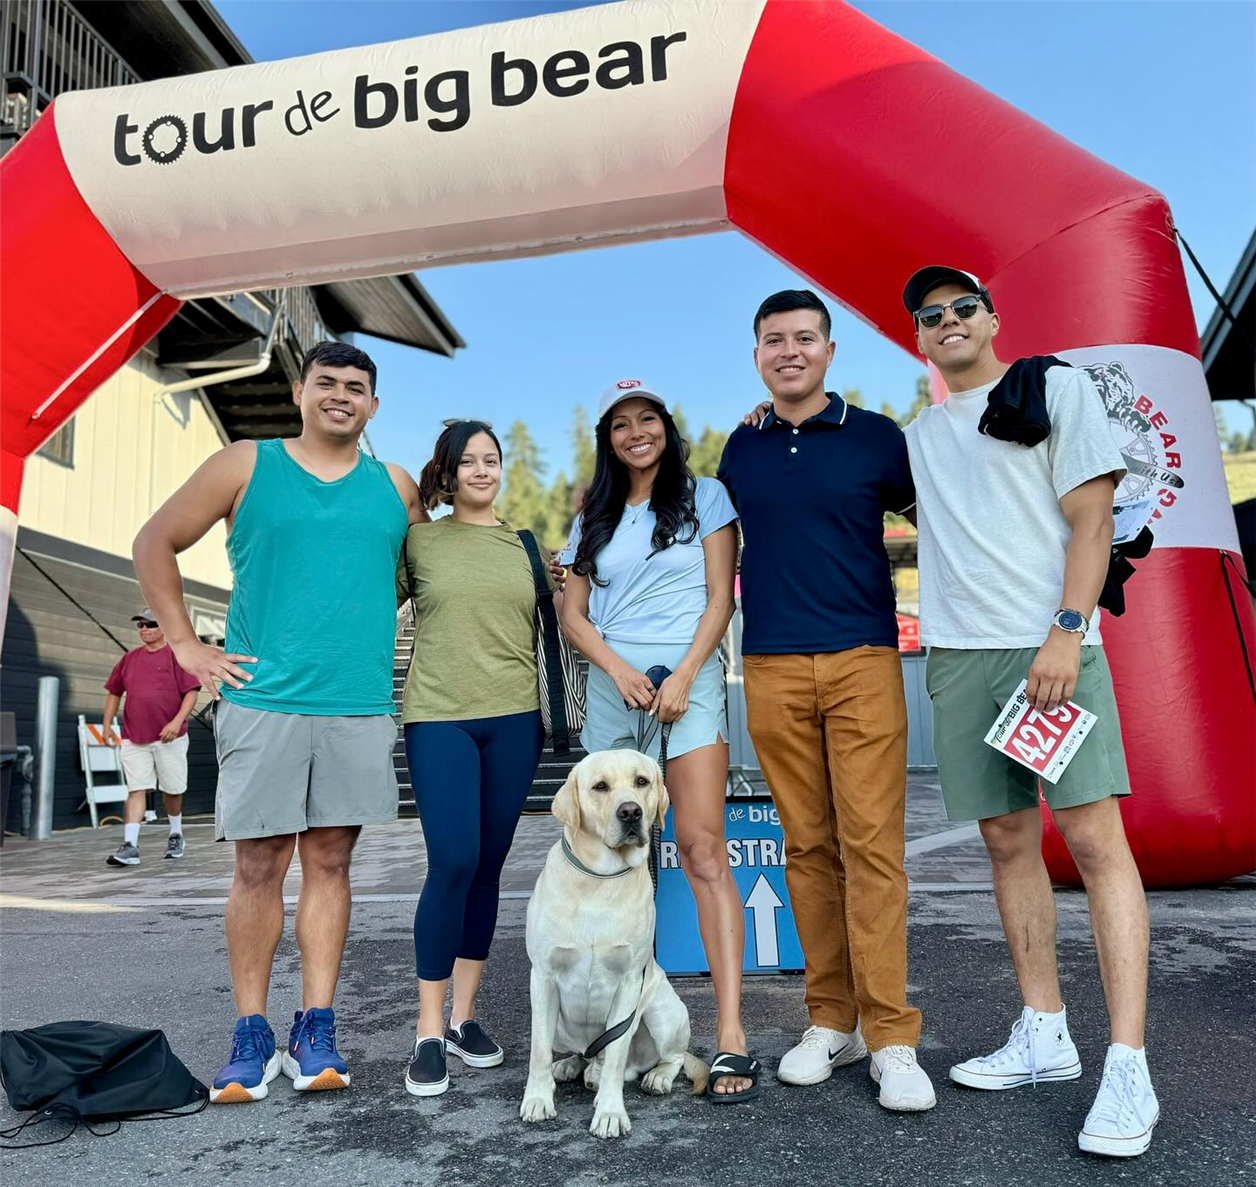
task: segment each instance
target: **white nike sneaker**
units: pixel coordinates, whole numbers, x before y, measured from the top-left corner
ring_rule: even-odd
[[[1150,1147],[1153,1129],[1159,1120],[1159,1106],[1150,1078],[1144,1049],[1136,1050],[1122,1044],[1111,1044],[1106,1055],[1101,1085],[1078,1139],[1079,1148],[1084,1152],[1115,1157],[1131,1157],[1142,1154]]]
[[[992,1054],[973,1058],[953,1066],[949,1074],[952,1081],[968,1087],[989,1090],[1006,1090],[1030,1083],[1073,1080],[1081,1076],[1080,1058],[1067,1029],[1066,1009],[1051,1015],[1025,1006],[1006,1043]]]
[[[781,1060],[776,1073],[783,1083],[799,1086],[815,1085],[827,1080],[835,1067],[845,1066],[863,1059],[868,1053],[857,1022],[854,1031],[849,1033],[815,1025],[808,1027],[799,1042]]]
[[[930,1079],[917,1062],[915,1048],[903,1045],[891,1045],[872,1053],[870,1064],[870,1076],[880,1087],[879,1102],[882,1107],[895,1111],[923,1111],[931,1109],[936,1105],[936,1096]]]

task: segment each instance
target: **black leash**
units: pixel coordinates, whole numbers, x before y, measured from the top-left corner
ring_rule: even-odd
[[[35,561],[33,557],[18,545],[15,549],[51,584],[122,651],[126,652],[130,649],[123,643],[53,577]]]
[[[595,1039],[581,1055],[589,1062],[611,1043],[625,1034],[631,1026],[636,1016],[635,1008],[627,1017],[606,1030]],[[661,832],[656,816],[650,827],[650,848],[648,865],[652,886],[652,894],[657,895],[658,868],[661,856]],[[638,709],[638,721],[637,744],[643,752],[653,739],[654,728],[661,724],[653,717],[649,725],[644,723],[645,710]],[[662,723],[659,735],[659,765],[664,784],[666,783],[667,749],[672,723]],[[659,665],[650,669],[646,674],[657,689],[671,671]],[[574,860],[563,837],[564,852],[577,868],[584,868]],[[650,966],[648,961],[642,973],[642,989]]]
[[[15,546],[18,553],[60,593],[73,605],[124,653],[131,650],[121,641],[49,573],[35,561],[31,555],[19,546]],[[202,714],[209,711],[208,705],[206,709],[192,713],[192,719],[213,735],[213,726],[203,719]],[[106,727],[112,723],[105,723]]]
[[[582,1054],[582,1058],[589,1061],[596,1057],[604,1048],[627,1032],[636,1017],[636,1008],[626,1018],[605,1030],[594,1040]],[[575,854],[567,840],[565,832],[561,838],[562,853],[569,864],[582,873],[598,879],[615,879],[634,872],[635,867],[629,865],[620,870],[610,874],[602,874],[589,868]],[[648,961],[642,972],[642,989],[648,970]]]
[[[1231,324],[1236,333],[1246,345],[1256,358],[1256,346],[1251,339],[1233,311],[1216,288],[1182,234],[1179,228],[1173,227],[1176,237],[1219,307]]]
[[[658,874],[661,861],[661,830],[656,817],[650,827],[650,850],[648,864],[654,896],[657,896]],[[664,785],[666,785],[668,743],[673,722],[662,725],[659,742],[659,764]]]
[[[1254,677],[1252,663],[1248,651],[1233,589],[1226,569],[1227,563],[1234,570],[1240,581],[1252,595],[1256,597],[1256,587],[1244,577],[1230,554],[1224,550],[1220,550],[1222,573],[1231,607],[1251,693],[1254,701],[1256,701],[1256,677]]]
[[[638,719],[636,737],[638,751],[645,753],[661,724],[658,764],[660,768],[662,780],[666,785],[667,751],[672,723],[661,723],[638,706]],[[650,849],[648,863],[653,893],[657,894],[658,871],[661,858],[661,830],[656,819],[650,825]],[[647,670],[645,674],[657,691],[666,678],[673,673],[665,665],[656,665]],[[632,709],[631,702],[625,702],[627,708]]]
[[[582,1058],[590,1062],[608,1045],[625,1034],[632,1025],[636,1015],[636,1008],[627,1017],[606,1030],[595,1039],[582,1054]],[[643,989],[648,968],[648,962],[642,973],[642,989]]]

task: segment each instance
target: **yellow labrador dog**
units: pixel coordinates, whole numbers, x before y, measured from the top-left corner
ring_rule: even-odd
[[[655,910],[647,862],[651,824],[663,822],[669,802],[658,764],[638,751],[620,750],[590,754],[577,765],[555,798],[551,811],[564,825],[563,838],[551,848],[528,905],[526,939],[531,965],[532,1036],[529,1074],[520,1111],[523,1121],[534,1122],[555,1118],[555,1081],[573,1080],[583,1072],[586,1086],[597,1091],[590,1131],[603,1139],[627,1134],[632,1127],[624,1105],[623,1083],[640,1078],[644,1091],[667,1095],[682,1067],[697,1095],[707,1087],[708,1067],[688,1051],[691,1034],[688,1012],[653,957]],[[555,1063],[553,1049],[577,1053]]]

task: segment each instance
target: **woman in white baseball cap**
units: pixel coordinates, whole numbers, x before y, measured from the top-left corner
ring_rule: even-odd
[[[746,1100],[758,1094],[759,1063],[747,1055],[740,1009],[741,973],[744,955],[744,916],[740,896],[729,867],[724,832],[728,756],[724,670],[717,649],[731,618],[737,545],[736,513],[722,484],[713,478],[695,479],[687,464],[689,452],[658,389],[642,379],[619,379],[602,395],[598,408],[595,473],[570,541],[560,558],[570,569],[562,611],[562,625],[573,645],[591,661],[582,744],[589,751],[644,747],[657,756],[661,730],[643,747],[636,728],[643,711],[667,728],[667,778],[681,860],[694,895],[717,1000],[716,1054],[708,1096],[716,1104]],[[661,668],[670,671],[656,688],[647,671]]]

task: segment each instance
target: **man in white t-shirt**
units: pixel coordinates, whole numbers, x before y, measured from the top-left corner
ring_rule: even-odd
[[[1035,709],[1046,713],[1072,698],[1098,719],[1056,784],[1043,783],[1044,793],[1085,884],[1112,1031],[1100,1086],[1078,1140],[1082,1151],[1128,1157],[1147,1150],[1159,1113],[1143,1048],[1149,932],[1145,895],[1122,826],[1117,799],[1129,794],[1118,713],[1100,637],[1096,605],[1109,566],[1114,488],[1125,473],[1099,393],[1085,372],[1049,358],[1003,363],[993,351],[1000,320],[988,290],[963,270],[934,266],[918,271],[905,286],[904,303],[914,319],[918,348],[943,376],[950,394],[944,402],[925,409],[905,431],[917,497],[922,643],[930,649],[927,672],[940,779],[950,819],[977,819],[991,859],[996,898],[1023,999],[1022,1013],[1003,1048],[952,1067],[952,1081],[988,1090],[1079,1078],[1082,1066],[1069,1034],[1058,980],[1053,893],[1041,852],[1041,822],[1036,775],[987,746],[983,737],[1022,679]],[[1013,386],[1046,436],[1031,446],[978,427],[988,409],[1003,406]]]

